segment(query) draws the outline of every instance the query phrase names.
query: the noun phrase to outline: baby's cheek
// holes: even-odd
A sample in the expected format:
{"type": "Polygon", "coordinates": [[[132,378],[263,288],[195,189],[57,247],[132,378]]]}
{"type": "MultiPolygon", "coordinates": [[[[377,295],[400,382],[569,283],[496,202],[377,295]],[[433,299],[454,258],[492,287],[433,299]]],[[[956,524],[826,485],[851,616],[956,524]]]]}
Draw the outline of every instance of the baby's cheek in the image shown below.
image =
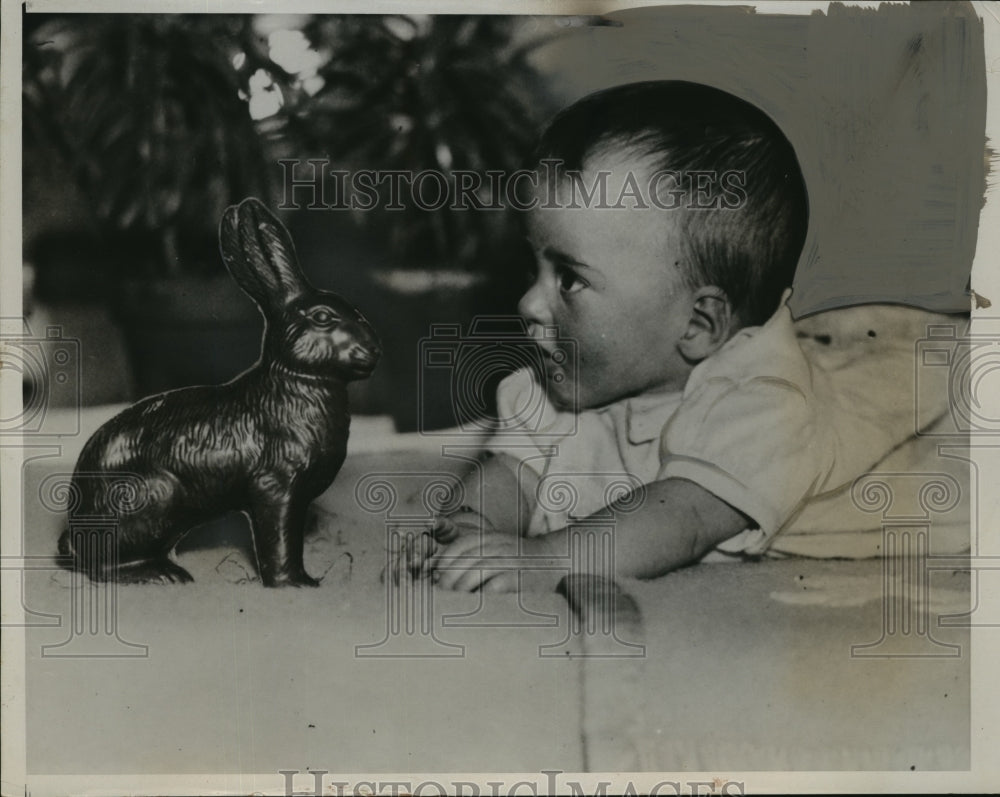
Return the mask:
{"type": "Polygon", "coordinates": [[[608,403],[618,397],[618,392],[614,377],[609,377],[606,368],[593,369],[584,364],[574,379],[568,381],[564,392],[571,397],[567,400],[579,411],[598,407],[608,403]]]}

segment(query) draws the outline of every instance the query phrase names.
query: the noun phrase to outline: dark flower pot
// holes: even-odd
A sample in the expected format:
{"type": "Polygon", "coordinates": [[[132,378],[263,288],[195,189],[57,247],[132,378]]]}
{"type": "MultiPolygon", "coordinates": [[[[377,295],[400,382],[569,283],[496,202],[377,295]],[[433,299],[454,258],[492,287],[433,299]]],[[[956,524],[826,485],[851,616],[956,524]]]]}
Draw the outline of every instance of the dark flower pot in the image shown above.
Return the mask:
{"type": "Polygon", "coordinates": [[[263,328],[263,320],[253,302],[236,286],[228,275],[208,278],[186,277],[139,282],[126,282],[120,287],[116,304],[116,317],[122,328],[131,363],[135,395],[139,397],[190,385],[224,383],[254,364],[258,358],[263,328]]]}
{"type": "MultiPolygon", "coordinates": [[[[445,362],[449,350],[457,351],[474,318],[487,307],[488,280],[484,274],[455,271],[399,270],[378,272],[374,275],[381,325],[377,324],[383,345],[383,368],[392,385],[388,393],[387,407],[399,432],[427,431],[454,427],[469,419],[463,416],[465,402],[456,400],[455,370],[445,362]]],[[[488,412],[493,392],[488,388],[483,392],[488,412]]]]}

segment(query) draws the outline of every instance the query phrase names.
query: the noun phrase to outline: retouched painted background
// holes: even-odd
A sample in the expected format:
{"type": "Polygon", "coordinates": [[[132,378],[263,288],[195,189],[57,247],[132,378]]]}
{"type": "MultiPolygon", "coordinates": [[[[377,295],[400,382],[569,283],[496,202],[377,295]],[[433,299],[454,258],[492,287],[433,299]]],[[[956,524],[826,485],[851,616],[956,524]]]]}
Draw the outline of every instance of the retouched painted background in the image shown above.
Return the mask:
{"type": "Polygon", "coordinates": [[[741,96],[767,111],[789,136],[800,158],[810,195],[810,233],[798,272],[792,304],[796,316],[855,303],[900,302],[946,312],[969,310],[968,284],[986,183],[986,70],[982,24],[969,3],[926,2],[869,9],[830,4],[827,14],[783,15],[756,13],[752,7],[652,7],[607,14],[603,26],[580,25],[539,53],[559,97],[568,103],[592,91],[636,80],[681,79],[707,83],[741,96]]]}

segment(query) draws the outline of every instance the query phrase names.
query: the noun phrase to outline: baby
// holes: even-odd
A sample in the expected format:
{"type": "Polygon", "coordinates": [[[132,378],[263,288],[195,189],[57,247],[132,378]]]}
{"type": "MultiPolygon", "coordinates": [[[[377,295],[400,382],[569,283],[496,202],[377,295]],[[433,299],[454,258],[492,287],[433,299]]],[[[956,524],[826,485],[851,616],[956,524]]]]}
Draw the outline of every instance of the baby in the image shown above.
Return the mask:
{"type": "Polygon", "coordinates": [[[677,81],[657,81],[617,87],[588,96],[558,115],[541,139],[536,161],[538,178],[526,220],[537,267],[518,309],[540,351],[540,367],[516,372],[501,383],[498,394],[501,422],[478,467],[465,478],[462,507],[438,519],[430,534],[404,552],[399,567],[456,590],[517,590],[521,572],[531,569],[547,588],[571,570],[598,571],[607,576],[655,577],[707,557],[762,555],[810,499],[849,483],[913,432],[912,406],[891,421],[860,426],[849,447],[843,444],[815,373],[798,343],[786,301],[807,231],[808,205],[805,185],[793,147],[773,121],[753,105],[712,87],[677,81]]]}

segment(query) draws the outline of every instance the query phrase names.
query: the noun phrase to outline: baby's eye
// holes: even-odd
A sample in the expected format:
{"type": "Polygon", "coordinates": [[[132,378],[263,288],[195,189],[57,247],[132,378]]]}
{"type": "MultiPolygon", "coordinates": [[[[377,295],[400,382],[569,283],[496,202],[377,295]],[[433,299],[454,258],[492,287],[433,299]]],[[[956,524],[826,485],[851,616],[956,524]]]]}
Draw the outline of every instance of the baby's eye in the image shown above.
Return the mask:
{"type": "Polygon", "coordinates": [[[567,294],[574,293],[583,289],[589,287],[589,283],[583,278],[573,269],[562,265],[557,271],[557,275],[560,291],[567,294]]]}

